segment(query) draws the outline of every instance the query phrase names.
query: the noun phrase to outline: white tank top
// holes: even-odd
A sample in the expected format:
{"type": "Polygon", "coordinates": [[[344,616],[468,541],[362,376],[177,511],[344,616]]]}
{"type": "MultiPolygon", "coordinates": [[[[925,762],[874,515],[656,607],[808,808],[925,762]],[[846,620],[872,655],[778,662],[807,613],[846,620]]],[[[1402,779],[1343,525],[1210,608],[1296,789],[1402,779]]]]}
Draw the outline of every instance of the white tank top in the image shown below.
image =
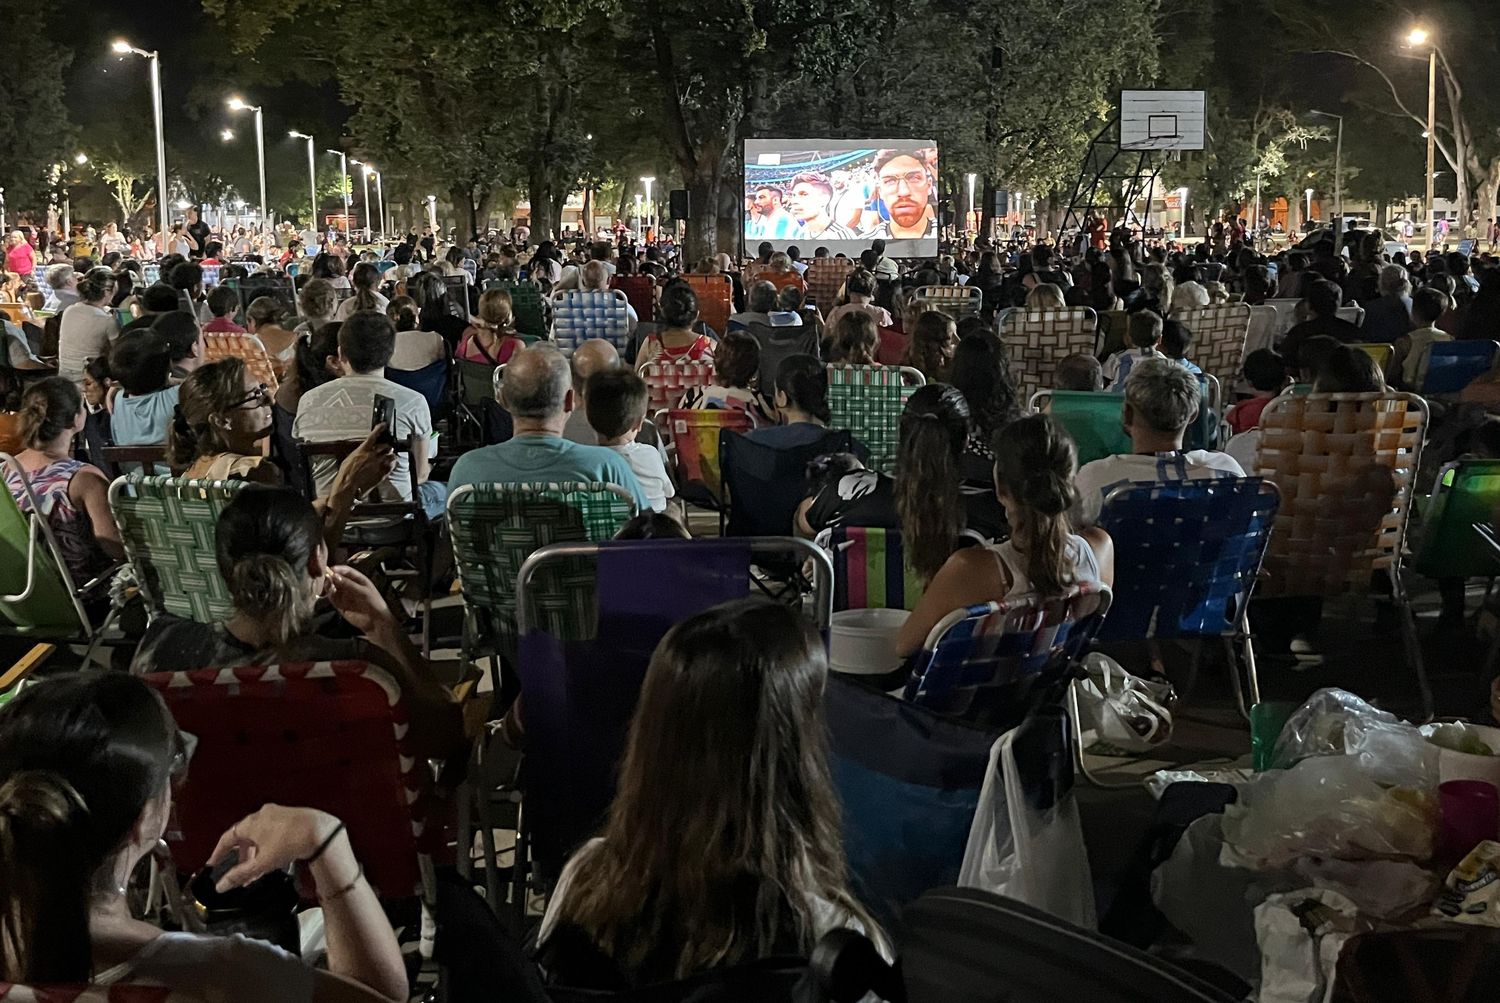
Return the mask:
{"type": "MultiPolygon", "coordinates": [[[[1011,581],[1011,586],[1003,600],[1010,603],[1019,597],[1034,593],[1035,589],[1026,573],[1024,562],[1011,539],[991,546],[985,548],[994,554],[1002,569],[1002,574],[1007,574],[1011,581]]],[[[1095,585],[1100,583],[1100,572],[1096,556],[1086,540],[1075,534],[1070,534],[1067,543],[1067,550],[1071,559],[1073,574],[1077,585],[1095,585]]]]}

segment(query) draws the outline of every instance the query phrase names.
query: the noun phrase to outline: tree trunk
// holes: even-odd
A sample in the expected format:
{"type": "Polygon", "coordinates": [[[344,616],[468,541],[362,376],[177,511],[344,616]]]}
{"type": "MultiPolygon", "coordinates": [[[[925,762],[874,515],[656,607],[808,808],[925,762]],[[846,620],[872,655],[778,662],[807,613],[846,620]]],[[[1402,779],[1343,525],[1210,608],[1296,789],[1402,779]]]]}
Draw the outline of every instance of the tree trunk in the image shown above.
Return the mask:
{"type": "MultiPolygon", "coordinates": [[[[721,187],[718,209],[718,246],[721,251],[737,259],[743,257],[741,245],[743,240],[742,200],[737,182],[724,178],[721,187]]],[[[804,255],[810,255],[812,250],[804,247],[804,255]]]]}
{"type": "Polygon", "coordinates": [[[552,215],[552,200],[546,167],[539,159],[533,158],[528,174],[528,193],[530,208],[531,238],[537,242],[555,239],[556,235],[554,231],[556,223],[552,215]]]}
{"type": "Polygon", "coordinates": [[[700,169],[692,173],[688,180],[691,206],[682,253],[683,263],[693,263],[718,253],[718,205],[722,185],[721,166],[722,152],[719,157],[699,156],[700,169]]]}
{"type": "Polygon", "coordinates": [[[1479,201],[1478,208],[1478,220],[1484,231],[1477,235],[1483,240],[1482,246],[1488,247],[1488,220],[1497,216],[1497,202],[1500,202],[1500,157],[1495,157],[1488,163],[1488,168],[1478,188],[1479,201]]]}
{"type": "Polygon", "coordinates": [[[995,214],[994,210],[996,190],[993,178],[987,174],[982,178],[981,209],[979,235],[987,238],[995,232],[995,214]]]}

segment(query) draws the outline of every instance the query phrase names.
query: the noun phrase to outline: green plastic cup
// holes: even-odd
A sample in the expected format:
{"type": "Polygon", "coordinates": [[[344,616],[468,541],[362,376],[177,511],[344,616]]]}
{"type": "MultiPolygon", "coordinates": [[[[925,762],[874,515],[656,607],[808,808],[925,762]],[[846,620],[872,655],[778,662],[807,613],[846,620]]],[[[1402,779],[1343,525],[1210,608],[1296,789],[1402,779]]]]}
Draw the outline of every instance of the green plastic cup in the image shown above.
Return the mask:
{"type": "Polygon", "coordinates": [[[1251,707],[1250,712],[1252,755],[1252,764],[1255,772],[1264,772],[1272,767],[1276,742],[1289,717],[1295,709],[1295,705],[1287,702],[1274,701],[1258,703],[1251,707]]]}

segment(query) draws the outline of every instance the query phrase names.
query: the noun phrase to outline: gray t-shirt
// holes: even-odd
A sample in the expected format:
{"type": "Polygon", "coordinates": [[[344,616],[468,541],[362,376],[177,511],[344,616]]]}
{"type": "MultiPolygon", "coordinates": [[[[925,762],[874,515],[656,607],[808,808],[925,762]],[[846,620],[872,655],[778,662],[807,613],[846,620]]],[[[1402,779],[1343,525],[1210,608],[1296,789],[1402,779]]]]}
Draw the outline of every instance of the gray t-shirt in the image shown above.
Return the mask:
{"type": "MultiPolygon", "coordinates": [[[[392,434],[399,442],[414,434],[426,439],[432,435],[432,422],[428,404],[421,394],[379,376],[357,375],[338,378],[308,391],[299,401],[293,427],[293,436],[312,442],[326,442],[365,439],[371,428],[374,398],[378,393],[395,401],[396,419],[392,434]]],[[[394,470],[380,490],[382,498],[389,501],[409,501],[413,497],[409,454],[399,452],[394,470]]],[[[318,495],[327,494],[337,471],[337,463],[330,457],[316,457],[312,467],[318,495]]]]}

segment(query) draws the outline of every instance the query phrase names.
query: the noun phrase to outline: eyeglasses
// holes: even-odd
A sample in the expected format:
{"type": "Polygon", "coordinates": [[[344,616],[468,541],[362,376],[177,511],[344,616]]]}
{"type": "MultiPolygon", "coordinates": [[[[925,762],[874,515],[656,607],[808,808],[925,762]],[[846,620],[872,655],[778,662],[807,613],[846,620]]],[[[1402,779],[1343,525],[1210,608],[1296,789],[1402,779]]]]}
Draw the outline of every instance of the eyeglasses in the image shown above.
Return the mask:
{"type": "Polygon", "coordinates": [[[902,174],[890,175],[882,175],[879,179],[880,188],[884,192],[894,193],[898,190],[903,180],[909,190],[913,190],[928,183],[928,177],[925,171],[913,170],[902,174]]]}
{"type": "Polygon", "coordinates": [[[248,392],[246,396],[234,404],[230,409],[247,409],[245,405],[250,405],[250,409],[266,406],[269,401],[267,384],[261,383],[248,392]]]}

